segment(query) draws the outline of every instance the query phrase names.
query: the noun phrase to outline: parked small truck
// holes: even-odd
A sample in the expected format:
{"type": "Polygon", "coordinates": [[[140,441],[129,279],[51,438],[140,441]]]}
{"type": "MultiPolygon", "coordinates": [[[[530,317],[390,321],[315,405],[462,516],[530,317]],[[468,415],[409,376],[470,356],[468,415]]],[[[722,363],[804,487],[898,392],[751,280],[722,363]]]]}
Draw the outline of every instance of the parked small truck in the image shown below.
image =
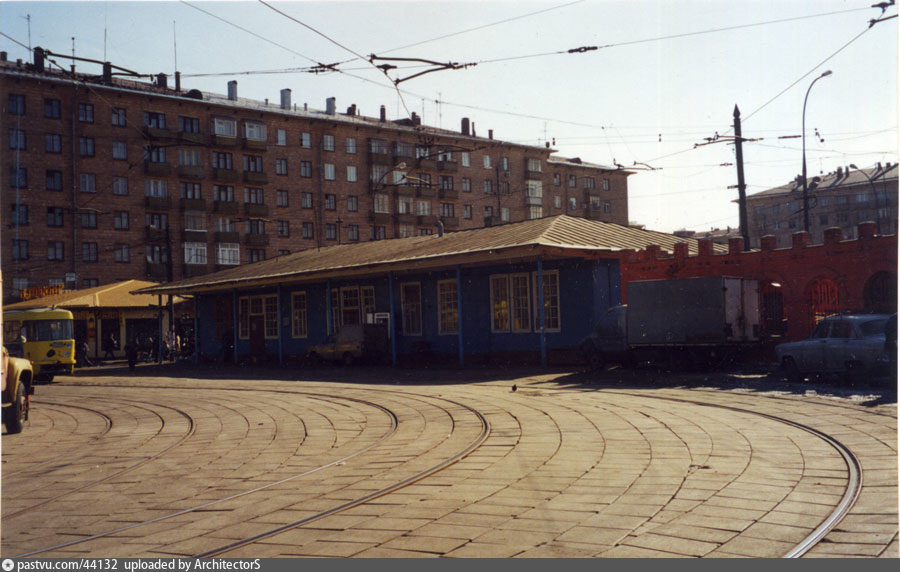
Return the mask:
{"type": "Polygon", "coordinates": [[[581,343],[581,353],[595,369],[611,362],[632,366],[644,363],[678,369],[698,365],[719,365],[736,356],[743,349],[754,346],[760,342],[759,294],[757,281],[743,278],[714,276],[708,277],[639,281],[632,282],[627,285],[628,305],[613,306],[595,325],[591,335],[581,343]]]}

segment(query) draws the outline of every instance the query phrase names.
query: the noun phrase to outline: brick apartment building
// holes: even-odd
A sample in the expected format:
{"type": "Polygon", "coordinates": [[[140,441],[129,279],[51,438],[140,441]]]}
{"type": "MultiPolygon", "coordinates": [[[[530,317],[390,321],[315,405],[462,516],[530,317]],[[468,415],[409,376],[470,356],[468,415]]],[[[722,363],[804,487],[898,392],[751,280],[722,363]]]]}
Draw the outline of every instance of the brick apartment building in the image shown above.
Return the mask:
{"type": "MultiPolygon", "coordinates": [[[[837,227],[850,240],[857,238],[858,225],[869,221],[876,222],[877,235],[897,234],[898,200],[898,171],[896,163],[879,164],[871,168],[859,169],[854,165],[842,166],[824,176],[808,177],[809,217],[809,237],[812,244],[823,244],[826,229],[837,227]]],[[[760,237],[770,235],[775,237],[777,249],[792,246],[792,234],[804,230],[802,181],[796,180],[788,184],[747,196],[748,227],[751,248],[760,248],[760,237]]]]}
{"type": "Polygon", "coordinates": [[[12,62],[0,53],[0,117],[10,142],[3,146],[3,193],[2,256],[5,300],[13,301],[22,288],[62,284],[71,290],[131,279],[167,282],[324,245],[399,237],[467,229],[563,214],[628,225],[627,171],[555,156],[549,146],[524,145],[476,135],[475,124],[464,118],[458,132],[425,126],[417,116],[389,121],[383,105],[377,117],[363,116],[354,103],[342,114],[331,97],[324,111],[293,103],[291,89],[281,90],[278,104],[238,98],[236,81],[227,82],[227,96],[182,89],[178,73],[173,87],[162,73],[151,83],[114,77],[108,62],[99,75],[51,70],[40,47],[34,49],[34,63],[12,62]]]}

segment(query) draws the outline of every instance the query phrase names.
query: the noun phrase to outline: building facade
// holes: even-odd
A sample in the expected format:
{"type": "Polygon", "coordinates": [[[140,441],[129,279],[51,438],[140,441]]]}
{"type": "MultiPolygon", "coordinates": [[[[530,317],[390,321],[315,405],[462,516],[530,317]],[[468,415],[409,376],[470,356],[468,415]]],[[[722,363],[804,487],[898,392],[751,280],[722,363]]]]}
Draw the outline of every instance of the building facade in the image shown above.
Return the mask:
{"type": "MultiPolygon", "coordinates": [[[[837,226],[848,239],[856,238],[858,225],[870,221],[875,222],[878,234],[897,234],[898,172],[896,163],[879,164],[873,168],[859,169],[854,165],[838,167],[836,171],[820,176],[808,177],[809,229],[810,240],[814,245],[823,243],[826,230],[837,226]]],[[[777,248],[791,247],[793,233],[805,230],[802,180],[795,180],[788,184],[747,196],[748,227],[751,248],[759,248],[761,236],[774,235],[777,248]]]]}
{"type": "Polygon", "coordinates": [[[62,283],[71,290],[130,279],[167,282],[316,247],[433,233],[481,227],[564,214],[627,225],[627,171],[555,156],[548,146],[527,146],[476,135],[474,124],[463,118],[458,132],[428,127],[416,116],[388,121],[383,105],[377,117],[364,117],[354,105],[339,113],[332,97],[321,112],[293,103],[290,89],[281,90],[278,104],[238,98],[236,82],[229,82],[226,96],[183,90],[176,75],[174,88],[162,74],[151,83],[114,78],[108,63],[100,76],[49,70],[38,47],[33,65],[0,60],[0,120],[9,140],[4,150],[2,254],[6,276],[4,298],[13,302],[21,289],[62,283]]]}

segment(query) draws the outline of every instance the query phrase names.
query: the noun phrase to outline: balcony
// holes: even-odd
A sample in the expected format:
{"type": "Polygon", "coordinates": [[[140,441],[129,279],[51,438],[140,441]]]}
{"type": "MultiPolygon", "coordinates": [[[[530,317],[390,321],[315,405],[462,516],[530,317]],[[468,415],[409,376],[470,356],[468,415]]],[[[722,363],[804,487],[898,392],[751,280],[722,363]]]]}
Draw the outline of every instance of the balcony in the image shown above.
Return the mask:
{"type": "Polygon", "coordinates": [[[158,263],[146,262],[146,276],[150,281],[159,282],[165,282],[169,280],[169,265],[166,263],[158,263]]]}
{"type": "Polygon", "coordinates": [[[265,246],[269,244],[269,237],[265,234],[250,233],[244,235],[244,243],[249,246],[265,246]]]}
{"type": "Polygon", "coordinates": [[[186,165],[179,165],[176,169],[176,173],[180,178],[199,179],[203,179],[205,176],[205,170],[202,166],[186,165]]]}
{"type": "Polygon", "coordinates": [[[395,188],[396,194],[399,196],[405,196],[412,197],[416,196],[417,187],[412,185],[397,185],[395,188]]]}
{"type": "Polygon", "coordinates": [[[199,276],[204,275],[209,273],[209,268],[208,264],[183,264],[182,267],[182,278],[190,278],[199,276]]]}
{"type": "Polygon", "coordinates": [[[243,149],[250,150],[263,151],[267,149],[267,142],[264,140],[246,138],[242,138],[242,145],[243,149]]]}
{"type": "Polygon", "coordinates": [[[169,176],[172,172],[172,168],[170,164],[166,162],[155,162],[145,161],[144,166],[144,174],[151,176],[169,176]]]}
{"type": "Polygon", "coordinates": [[[213,201],[213,212],[223,214],[236,214],[239,212],[239,208],[238,203],[231,201],[213,201]]]}
{"type": "Polygon", "coordinates": [[[369,213],[369,221],[379,225],[390,224],[393,219],[392,215],[389,213],[369,213]]]}
{"type": "Polygon", "coordinates": [[[238,145],[238,138],[234,136],[227,136],[223,135],[213,134],[211,137],[211,141],[214,146],[225,147],[234,147],[238,145]]]}
{"type": "Polygon", "coordinates": [[[449,230],[454,230],[459,228],[459,218],[454,216],[442,216],[440,218],[445,228],[449,230]]]}
{"type": "Polygon", "coordinates": [[[268,205],[262,204],[248,203],[244,203],[244,214],[251,217],[265,217],[269,215],[269,209],[268,205]]]}
{"type": "Polygon", "coordinates": [[[539,171],[533,171],[525,170],[525,180],[543,180],[543,173],[539,171]]]}
{"type": "Polygon", "coordinates": [[[393,157],[391,155],[383,153],[376,153],[369,151],[369,163],[372,165],[393,166],[399,162],[395,162],[393,157]]]}
{"type": "Polygon", "coordinates": [[[167,139],[172,137],[172,133],[168,129],[148,126],[144,124],[141,128],[142,133],[151,139],[167,139]]]}
{"type": "Polygon", "coordinates": [[[525,204],[529,206],[542,206],[543,202],[543,198],[539,196],[537,197],[529,196],[525,196],[525,204]]]}
{"type": "Polygon", "coordinates": [[[231,231],[215,231],[214,234],[214,241],[217,243],[238,243],[240,240],[240,233],[231,231]]]}
{"type": "Polygon", "coordinates": [[[450,172],[456,172],[459,170],[459,166],[458,162],[454,161],[437,161],[437,167],[439,171],[450,172]]]}
{"type": "Polygon", "coordinates": [[[181,198],[180,201],[180,210],[185,211],[189,210],[204,211],[206,210],[206,201],[203,199],[193,199],[181,198]]]}
{"type": "Polygon", "coordinates": [[[182,242],[198,242],[205,243],[207,240],[207,232],[204,230],[197,230],[184,229],[182,232],[182,242]]]}
{"type": "Polygon", "coordinates": [[[257,172],[243,171],[243,181],[247,183],[258,184],[268,184],[268,178],[265,172],[257,172]]]}
{"type": "Polygon", "coordinates": [[[437,222],[438,218],[436,215],[420,215],[416,218],[418,218],[417,224],[423,226],[433,226],[437,222]]]}
{"type": "Polygon", "coordinates": [[[165,197],[149,196],[145,196],[145,207],[149,210],[170,210],[170,198],[166,196],[165,197]]]}
{"type": "Polygon", "coordinates": [[[149,243],[155,243],[166,242],[169,236],[168,229],[158,229],[152,226],[146,226],[145,229],[145,241],[149,243]]]}
{"type": "Polygon", "coordinates": [[[422,186],[416,188],[417,190],[416,196],[423,198],[433,198],[437,196],[437,191],[435,188],[422,186]]]}
{"type": "Polygon", "coordinates": [[[232,182],[237,180],[237,173],[234,169],[214,168],[212,170],[212,178],[219,181],[228,182],[232,182]]]}
{"type": "Polygon", "coordinates": [[[421,169],[436,169],[438,163],[435,159],[427,158],[419,158],[417,161],[417,166],[421,169]]]}
{"type": "Polygon", "coordinates": [[[200,133],[182,132],[178,132],[177,135],[178,140],[185,143],[200,145],[207,145],[207,138],[205,134],[200,133]]]}
{"type": "Polygon", "coordinates": [[[443,199],[454,199],[454,200],[459,198],[459,192],[454,189],[440,189],[439,193],[439,197],[443,199]]]}
{"type": "Polygon", "coordinates": [[[397,223],[402,224],[416,224],[418,219],[417,220],[417,215],[409,213],[405,213],[403,214],[399,214],[395,215],[397,223]]]}

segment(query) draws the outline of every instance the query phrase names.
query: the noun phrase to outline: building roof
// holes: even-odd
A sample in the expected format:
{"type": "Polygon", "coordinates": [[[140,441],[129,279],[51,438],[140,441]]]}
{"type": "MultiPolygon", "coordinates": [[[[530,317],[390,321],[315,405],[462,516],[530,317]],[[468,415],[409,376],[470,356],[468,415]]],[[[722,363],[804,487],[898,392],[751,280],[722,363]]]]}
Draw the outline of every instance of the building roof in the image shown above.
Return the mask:
{"type": "Polygon", "coordinates": [[[627,176],[636,173],[617,166],[610,166],[584,161],[579,157],[571,158],[567,158],[559,156],[552,156],[547,159],[549,165],[560,165],[582,167],[596,169],[606,171],[614,171],[623,173],[627,176]]]}
{"type": "MultiPolygon", "coordinates": [[[[819,176],[820,180],[813,192],[820,192],[834,190],[843,187],[864,185],[888,182],[896,183],[898,179],[898,163],[888,164],[860,170],[847,167],[840,167],[834,172],[819,176]]],[[[755,199],[788,194],[802,191],[802,181],[798,179],[784,185],[749,195],[747,199],[755,199]]],[[[807,176],[808,186],[813,180],[813,176],[807,176]]]]}
{"type": "MultiPolygon", "coordinates": [[[[58,307],[68,309],[118,308],[140,308],[145,309],[150,305],[156,305],[158,300],[156,295],[146,294],[132,294],[133,291],[153,287],[157,283],[140,280],[128,280],[121,282],[108,284],[87,289],[64,291],[59,294],[37,298],[4,306],[4,310],[23,310],[35,308],[58,307]]],[[[181,298],[176,298],[172,301],[177,304],[185,300],[181,298]]]]}
{"type": "Polygon", "coordinates": [[[659,245],[662,250],[672,252],[676,243],[688,242],[690,252],[697,252],[697,240],[679,238],[669,234],[632,228],[615,224],[564,215],[483,228],[423,236],[347,244],[305,250],[252,264],[243,265],[211,274],[141,289],[144,293],[187,293],[275,285],[286,282],[302,282],[319,281],[334,277],[346,277],[452,268],[456,265],[476,265],[533,259],[540,255],[550,259],[571,256],[587,256],[601,258],[618,258],[618,252],[643,249],[650,245],[659,245]]]}

